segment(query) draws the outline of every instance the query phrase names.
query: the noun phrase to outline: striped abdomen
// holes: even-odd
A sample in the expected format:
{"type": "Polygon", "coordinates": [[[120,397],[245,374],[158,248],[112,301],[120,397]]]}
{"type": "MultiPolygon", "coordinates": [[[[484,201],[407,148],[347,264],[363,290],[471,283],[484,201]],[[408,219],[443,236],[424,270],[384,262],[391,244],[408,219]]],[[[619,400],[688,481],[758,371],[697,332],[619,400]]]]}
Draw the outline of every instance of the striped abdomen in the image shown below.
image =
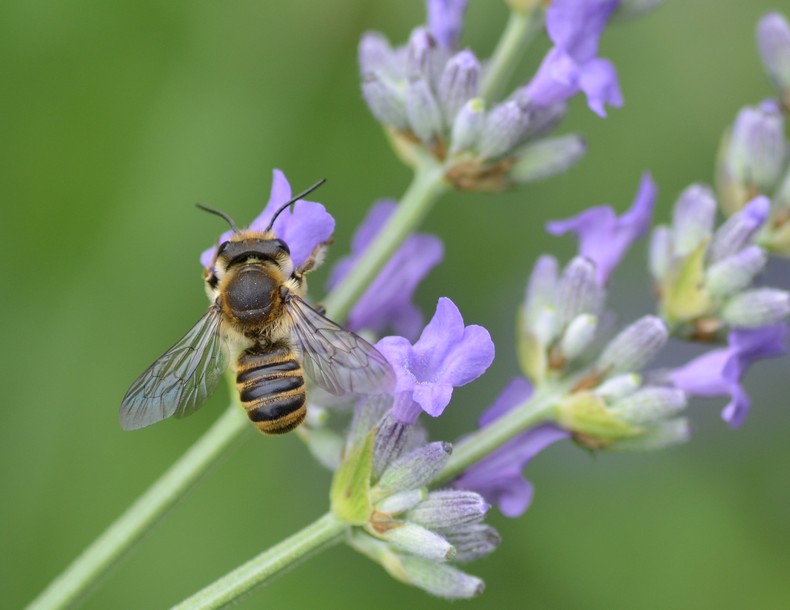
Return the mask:
{"type": "Polygon", "coordinates": [[[243,352],[238,359],[236,369],[237,377],[236,381],[241,401],[249,417],[263,434],[280,434],[292,430],[304,420],[306,413],[306,401],[303,372],[290,347],[285,344],[277,343],[272,345],[257,344],[243,352]]]}

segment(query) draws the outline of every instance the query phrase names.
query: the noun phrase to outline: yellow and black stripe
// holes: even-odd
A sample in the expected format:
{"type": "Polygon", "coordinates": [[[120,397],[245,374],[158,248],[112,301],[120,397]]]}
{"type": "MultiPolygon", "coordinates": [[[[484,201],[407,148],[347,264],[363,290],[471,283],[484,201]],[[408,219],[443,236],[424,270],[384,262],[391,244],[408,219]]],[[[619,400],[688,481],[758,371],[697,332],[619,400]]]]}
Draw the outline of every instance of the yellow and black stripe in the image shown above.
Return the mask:
{"type": "Polygon", "coordinates": [[[302,422],[306,415],[306,398],[303,371],[290,346],[284,343],[276,343],[272,345],[258,344],[244,351],[238,359],[236,369],[237,377],[236,382],[241,401],[250,419],[263,434],[281,434],[292,430],[302,422]]]}

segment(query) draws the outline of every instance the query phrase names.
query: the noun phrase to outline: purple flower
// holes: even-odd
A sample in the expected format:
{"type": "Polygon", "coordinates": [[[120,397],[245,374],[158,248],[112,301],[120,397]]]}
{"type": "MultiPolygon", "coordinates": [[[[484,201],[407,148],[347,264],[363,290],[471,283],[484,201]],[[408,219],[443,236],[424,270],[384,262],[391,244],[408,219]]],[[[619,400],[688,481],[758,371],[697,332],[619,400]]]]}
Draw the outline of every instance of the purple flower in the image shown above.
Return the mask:
{"type": "Polygon", "coordinates": [[[729,395],[731,399],[722,412],[723,419],[733,428],[739,427],[745,420],[751,402],[740,382],[751,364],[757,360],[783,355],[786,351],[787,324],[782,323],[754,329],[741,329],[730,331],[728,338],[729,347],[712,351],[695,359],[670,373],[670,381],[678,388],[692,395],[707,396],[729,395]]]}
{"type": "Polygon", "coordinates": [[[427,0],[427,16],[428,28],[435,39],[443,46],[450,49],[457,47],[463,25],[464,14],[467,6],[467,0],[427,0]]]}
{"type": "Polygon", "coordinates": [[[649,226],[657,193],[656,186],[649,173],[644,172],[638,191],[630,209],[619,218],[610,206],[597,206],[584,211],[576,216],[565,220],[548,222],[546,228],[552,235],[560,235],[572,231],[579,239],[579,254],[595,263],[598,275],[598,280],[601,285],[606,283],[610,275],[632,243],[643,235],[649,226]]]}
{"type": "Polygon", "coordinates": [[[549,6],[546,15],[546,27],[554,46],[544,59],[538,71],[525,89],[526,96],[534,103],[540,106],[547,106],[567,100],[581,90],[587,95],[589,108],[601,116],[606,116],[604,105],[621,106],[623,102],[615,68],[609,61],[597,57],[599,39],[613,10],[617,7],[619,0],[554,0],[549,6]]]}
{"type": "MultiPolygon", "coordinates": [[[[532,484],[523,477],[523,470],[530,460],[547,447],[555,442],[569,437],[569,432],[550,424],[542,424],[518,435],[472,466],[453,482],[453,487],[477,491],[489,502],[497,504],[504,515],[510,517],[518,517],[530,506],[534,490],[532,484]]],[[[481,428],[486,426],[528,399],[532,393],[532,385],[524,378],[515,378],[503,391],[490,408],[484,412],[479,421],[481,428]]]]}
{"type": "Polygon", "coordinates": [[[449,403],[452,395],[453,388],[467,384],[477,378],[489,367],[494,357],[494,345],[487,330],[477,325],[465,326],[459,310],[451,300],[443,297],[439,299],[435,314],[423,331],[418,341],[413,346],[406,338],[395,336],[385,337],[376,344],[377,349],[388,359],[396,374],[395,402],[391,413],[395,420],[408,424],[415,421],[421,410],[437,418],[449,403]]]}
{"type": "MultiPolygon", "coordinates": [[[[394,332],[411,340],[417,336],[424,323],[424,316],[411,300],[418,285],[431,269],[439,263],[443,256],[443,245],[439,238],[426,234],[415,234],[408,237],[387,263],[350,312],[346,324],[350,330],[368,329],[380,334],[385,328],[391,328],[394,332]]],[[[351,255],[340,260],[333,269],[328,282],[329,290],[340,283],[363,255],[372,240],[376,237],[397,207],[394,201],[379,201],[373,206],[353,237],[351,255]]]]}
{"type": "MultiPolygon", "coordinates": [[[[272,229],[276,236],[288,244],[294,265],[298,267],[306,261],[317,246],[328,241],[334,231],[335,221],[322,204],[300,199],[292,208],[281,213],[277,218],[272,229]]],[[[250,225],[249,230],[263,232],[267,227],[274,213],[292,197],[291,187],[282,171],[275,168],[269,201],[260,215],[256,217],[250,225]]],[[[216,245],[203,252],[199,261],[205,268],[212,264],[217,246],[231,237],[232,231],[226,231],[219,238],[216,245]]]]}

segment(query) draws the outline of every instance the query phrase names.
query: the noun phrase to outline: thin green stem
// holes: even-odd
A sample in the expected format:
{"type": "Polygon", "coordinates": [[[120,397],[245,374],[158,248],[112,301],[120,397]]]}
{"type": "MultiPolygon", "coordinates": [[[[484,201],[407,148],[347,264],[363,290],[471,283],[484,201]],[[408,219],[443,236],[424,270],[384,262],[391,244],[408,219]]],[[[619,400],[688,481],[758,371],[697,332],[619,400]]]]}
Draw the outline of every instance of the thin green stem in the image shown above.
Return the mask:
{"type": "Polygon", "coordinates": [[[544,10],[539,6],[524,12],[512,10],[504,32],[497,44],[484,76],[481,88],[481,97],[489,103],[500,99],[527,47],[543,22],[544,10]]]}
{"type": "Polygon", "coordinates": [[[569,381],[560,385],[554,385],[537,392],[527,401],[467,437],[456,445],[446,466],[432,484],[440,485],[451,481],[469,467],[495,450],[514,437],[539,423],[550,421],[553,417],[554,408],[559,400],[565,395],[572,385],[569,381]]]}
{"type": "Polygon", "coordinates": [[[205,610],[223,607],[281,572],[295,565],[317,551],[339,542],[351,527],[329,512],[308,526],[234,570],[176,606],[177,610],[205,610]]]}
{"type": "Polygon", "coordinates": [[[329,316],[336,320],[343,320],[382,268],[409,234],[415,230],[442,194],[449,188],[443,177],[443,168],[432,158],[421,155],[413,180],[401,200],[397,208],[375,240],[362,255],[354,268],[323,302],[329,316]]]}
{"type": "Polygon", "coordinates": [[[249,426],[238,405],[233,403],[215,422],[184,454],[97,539],[29,605],[28,610],[36,610],[64,608],[74,604],[100,576],[104,574],[198,479],[208,468],[249,426]]]}

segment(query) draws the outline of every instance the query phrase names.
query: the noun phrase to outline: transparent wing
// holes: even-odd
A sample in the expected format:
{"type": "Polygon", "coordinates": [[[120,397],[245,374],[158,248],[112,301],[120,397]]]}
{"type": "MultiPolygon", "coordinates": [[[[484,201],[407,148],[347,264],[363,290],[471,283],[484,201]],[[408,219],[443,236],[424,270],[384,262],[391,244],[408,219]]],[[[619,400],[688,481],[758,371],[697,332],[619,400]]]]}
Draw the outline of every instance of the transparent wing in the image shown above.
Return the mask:
{"type": "Polygon", "coordinates": [[[291,294],[287,301],[286,310],[292,322],[292,333],[301,351],[304,368],[313,381],[332,394],[338,395],[350,393],[371,394],[385,393],[394,387],[394,372],[384,357],[369,343],[352,332],[341,327],[318,312],[297,296],[291,294]]]}
{"type": "Polygon", "coordinates": [[[157,360],[134,382],[124,397],[120,410],[120,424],[126,431],[141,428],[172,416],[179,417],[187,416],[202,406],[214,390],[226,366],[226,359],[220,332],[220,311],[213,305],[209,310],[188,333],[157,360]]]}

